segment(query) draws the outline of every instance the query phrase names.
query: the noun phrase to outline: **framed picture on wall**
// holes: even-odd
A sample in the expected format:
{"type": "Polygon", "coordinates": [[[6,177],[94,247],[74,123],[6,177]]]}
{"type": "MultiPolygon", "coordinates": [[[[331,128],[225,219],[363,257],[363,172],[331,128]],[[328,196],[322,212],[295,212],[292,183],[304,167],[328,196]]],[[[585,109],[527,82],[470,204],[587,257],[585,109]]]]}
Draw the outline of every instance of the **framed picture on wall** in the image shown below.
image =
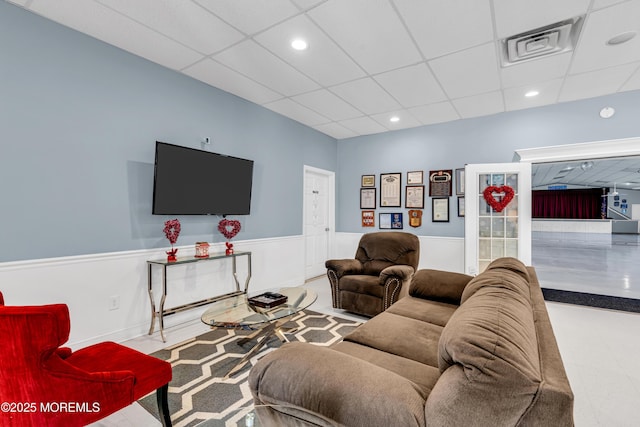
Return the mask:
{"type": "Polygon", "coordinates": [[[460,168],[455,170],[456,194],[457,195],[462,197],[465,193],[465,170],[464,168],[460,168]]]}
{"type": "Polygon", "coordinates": [[[436,198],[432,198],[432,222],[449,222],[449,197],[438,197],[436,198]]]}
{"type": "Polygon", "coordinates": [[[452,180],[453,170],[438,170],[434,171],[430,171],[429,176],[429,196],[434,197],[438,197],[451,196],[452,188],[452,180]]]}
{"type": "Polygon", "coordinates": [[[403,229],[403,213],[379,213],[379,229],[403,229]]]}
{"type": "Polygon", "coordinates": [[[360,188],[360,209],[376,209],[376,188],[360,188]]]}
{"type": "Polygon", "coordinates": [[[408,184],[405,188],[405,207],[407,208],[424,209],[424,186],[410,186],[408,184]]]}
{"type": "Polygon", "coordinates": [[[407,172],[407,185],[414,185],[423,184],[423,171],[410,171],[412,172],[407,172]]]}
{"type": "Polygon", "coordinates": [[[458,197],[457,200],[457,213],[458,217],[464,217],[465,215],[465,198],[463,197],[458,197]]]}
{"type": "Polygon", "coordinates": [[[383,174],[380,174],[380,207],[401,207],[401,173],[387,173],[383,174]]]}
{"type": "Polygon", "coordinates": [[[366,211],[362,211],[361,218],[362,216],[362,227],[374,227],[375,225],[375,211],[371,210],[364,210],[366,211]]]}
{"type": "Polygon", "coordinates": [[[375,175],[362,175],[361,180],[361,187],[375,187],[375,175]]]}

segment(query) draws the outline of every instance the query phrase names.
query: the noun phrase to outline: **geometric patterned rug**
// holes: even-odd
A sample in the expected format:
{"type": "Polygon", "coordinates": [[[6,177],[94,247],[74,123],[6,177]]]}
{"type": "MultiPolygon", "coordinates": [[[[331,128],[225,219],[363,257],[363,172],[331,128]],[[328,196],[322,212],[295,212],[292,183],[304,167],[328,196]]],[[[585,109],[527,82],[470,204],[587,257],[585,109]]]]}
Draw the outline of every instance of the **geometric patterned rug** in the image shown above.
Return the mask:
{"type": "MultiPolygon", "coordinates": [[[[192,339],[154,353],[151,355],[170,362],[173,368],[173,378],[169,385],[169,408],[173,425],[177,427],[231,427],[244,426],[244,417],[252,408],[252,397],[248,387],[247,379],[250,370],[257,360],[282,345],[278,338],[274,337],[237,373],[230,378],[223,378],[255,343],[253,340],[242,347],[237,342],[252,330],[218,328],[192,339]]],[[[297,327],[296,333],[286,335],[290,341],[310,342],[316,345],[325,346],[331,345],[356,328],[360,323],[330,315],[321,314],[305,309],[292,318],[284,327],[297,327]]],[[[155,391],[137,402],[158,419],[155,391]]]]}

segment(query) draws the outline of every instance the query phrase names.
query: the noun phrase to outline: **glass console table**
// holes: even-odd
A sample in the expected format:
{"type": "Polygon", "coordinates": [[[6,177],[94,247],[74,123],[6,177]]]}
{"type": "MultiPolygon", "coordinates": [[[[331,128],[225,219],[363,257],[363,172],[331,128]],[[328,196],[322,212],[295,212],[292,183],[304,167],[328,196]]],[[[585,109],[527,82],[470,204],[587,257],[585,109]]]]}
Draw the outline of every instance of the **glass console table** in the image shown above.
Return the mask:
{"type": "Polygon", "coordinates": [[[230,255],[223,253],[214,253],[205,258],[189,257],[178,257],[176,261],[169,262],[165,259],[151,260],[147,260],[148,268],[148,291],[151,307],[151,323],[149,331],[149,335],[153,334],[155,327],[155,323],[156,317],[159,321],[159,329],[162,341],[166,342],[164,335],[164,316],[173,314],[196,307],[235,297],[242,295],[246,295],[251,277],[251,252],[242,251],[238,251],[230,255]],[[165,308],[164,306],[167,294],[167,268],[172,266],[188,264],[189,263],[222,260],[231,258],[233,276],[235,283],[235,291],[229,293],[216,296],[170,308],[165,308]],[[152,267],[157,266],[162,267],[162,295],[157,310],[153,294],[152,277],[152,267]],[[236,262],[238,257],[247,257],[248,270],[243,289],[241,288],[239,279],[237,273],[237,264],[236,262]]]}

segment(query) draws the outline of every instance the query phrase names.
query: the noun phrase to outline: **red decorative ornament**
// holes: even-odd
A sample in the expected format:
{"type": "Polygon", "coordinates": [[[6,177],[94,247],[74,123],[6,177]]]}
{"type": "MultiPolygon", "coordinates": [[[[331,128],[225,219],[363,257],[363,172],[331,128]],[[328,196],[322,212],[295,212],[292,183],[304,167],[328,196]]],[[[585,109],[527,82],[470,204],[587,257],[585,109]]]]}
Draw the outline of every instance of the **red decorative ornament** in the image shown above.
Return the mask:
{"type": "Polygon", "coordinates": [[[181,230],[181,226],[178,219],[173,219],[165,222],[165,226],[163,230],[167,239],[171,242],[172,247],[171,251],[166,252],[168,256],[167,259],[169,262],[173,262],[177,260],[176,256],[178,249],[174,249],[173,246],[176,243],[181,230]]]}
{"type": "Polygon", "coordinates": [[[490,186],[485,189],[483,193],[483,196],[485,200],[496,212],[500,212],[510,203],[513,198],[515,194],[513,188],[509,186],[503,185],[505,186],[490,186]],[[496,200],[493,193],[504,193],[504,195],[500,201],[496,200]]]}
{"type": "MultiPolygon", "coordinates": [[[[241,229],[241,223],[237,220],[232,220],[224,219],[219,222],[218,226],[218,230],[227,240],[231,239],[237,235],[241,229]]],[[[233,244],[228,241],[225,243],[227,249],[225,250],[225,254],[230,255],[234,253],[233,244]]]]}

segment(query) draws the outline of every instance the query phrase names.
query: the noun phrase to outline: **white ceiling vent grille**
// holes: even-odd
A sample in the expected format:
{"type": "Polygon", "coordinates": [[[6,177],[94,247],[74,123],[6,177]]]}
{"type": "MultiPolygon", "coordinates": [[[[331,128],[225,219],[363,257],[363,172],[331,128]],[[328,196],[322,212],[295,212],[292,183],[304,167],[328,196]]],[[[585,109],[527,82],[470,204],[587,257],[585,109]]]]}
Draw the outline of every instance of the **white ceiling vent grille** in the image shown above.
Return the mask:
{"type": "Polygon", "coordinates": [[[506,38],[501,41],[502,47],[502,66],[504,67],[545,56],[556,54],[573,50],[578,38],[584,18],[581,16],[506,38]]]}

